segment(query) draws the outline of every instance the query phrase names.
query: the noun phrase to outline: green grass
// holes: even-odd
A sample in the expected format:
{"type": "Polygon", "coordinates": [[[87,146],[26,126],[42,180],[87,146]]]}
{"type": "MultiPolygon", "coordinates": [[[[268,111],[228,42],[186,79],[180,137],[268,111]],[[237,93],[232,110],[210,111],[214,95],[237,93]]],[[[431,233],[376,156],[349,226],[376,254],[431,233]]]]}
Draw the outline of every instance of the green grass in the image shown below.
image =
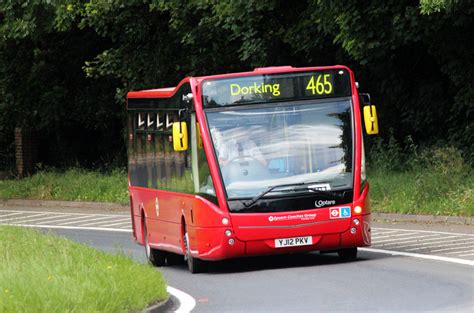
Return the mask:
{"type": "Polygon", "coordinates": [[[0,226],[0,312],[130,312],[139,311],[157,300],[164,300],[167,296],[165,283],[160,272],[148,265],[136,263],[128,257],[119,254],[113,255],[102,252],[57,236],[47,235],[34,230],[9,226],[0,226]]]}
{"type": "Polygon", "coordinates": [[[370,194],[372,206],[372,211],[379,212],[414,214],[445,215],[454,216],[474,216],[474,177],[471,175],[458,175],[449,179],[441,175],[421,169],[418,171],[394,172],[387,172],[377,171],[369,172],[370,194]]]}
{"type": "Polygon", "coordinates": [[[370,152],[371,160],[368,174],[371,187],[370,195],[372,202],[373,211],[413,214],[448,215],[453,216],[474,216],[474,171],[470,162],[465,158],[460,150],[453,147],[448,146],[419,149],[408,141],[408,147],[403,149],[410,152],[401,153],[402,149],[393,139],[388,145],[377,144],[370,152]]]}
{"type": "Polygon", "coordinates": [[[53,200],[86,201],[109,202],[113,202],[125,204],[129,202],[127,187],[127,173],[123,170],[115,170],[108,173],[102,173],[77,169],[71,169],[63,172],[55,171],[41,171],[30,177],[22,179],[16,179],[0,180],[0,199],[30,199],[53,200]]]}

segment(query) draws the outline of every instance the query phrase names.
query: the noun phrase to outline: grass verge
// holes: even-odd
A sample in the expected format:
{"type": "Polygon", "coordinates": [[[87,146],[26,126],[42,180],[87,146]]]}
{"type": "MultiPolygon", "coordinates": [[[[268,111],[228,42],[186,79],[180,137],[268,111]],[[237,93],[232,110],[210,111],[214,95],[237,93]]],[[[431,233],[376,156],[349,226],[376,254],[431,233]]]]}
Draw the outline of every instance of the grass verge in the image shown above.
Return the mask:
{"type": "Polygon", "coordinates": [[[0,312],[128,312],[139,311],[154,301],[166,299],[167,295],[165,283],[160,272],[147,265],[136,263],[128,257],[118,254],[114,255],[105,253],[54,235],[44,234],[34,230],[9,226],[0,226],[0,253],[2,257],[0,264],[0,312]]]}
{"type": "Polygon", "coordinates": [[[16,179],[0,180],[0,199],[29,199],[52,200],[85,201],[112,202],[125,204],[129,202],[127,187],[127,173],[123,170],[115,170],[108,173],[102,173],[77,169],[70,169],[64,172],[54,171],[41,171],[32,176],[20,180],[16,179]]]}
{"type": "Polygon", "coordinates": [[[369,173],[370,191],[370,195],[372,206],[372,211],[381,212],[412,214],[444,215],[453,216],[474,216],[474,177],[470,175],[454,177],[447,179],[438,173],[418,171],[394,172],[387,172],[376,171],[369,173]],[[457,182],[452,182],[453,178],[457,182]]]}
{"type": "Polygon", "coordinates": [[[462,155],[461,151],[453,147],[436,147],[423,150],[411,145],[406,149],[412,152],[403,154],[398,144],[393,142],[384,146],[377,146],[371,152],[371,161],[369,175],[369,179],[372,188],[370,193],[374,211],[413,214],[447,215],[454,216],[474,216],[474,172],[471,164],[462,155]]]}

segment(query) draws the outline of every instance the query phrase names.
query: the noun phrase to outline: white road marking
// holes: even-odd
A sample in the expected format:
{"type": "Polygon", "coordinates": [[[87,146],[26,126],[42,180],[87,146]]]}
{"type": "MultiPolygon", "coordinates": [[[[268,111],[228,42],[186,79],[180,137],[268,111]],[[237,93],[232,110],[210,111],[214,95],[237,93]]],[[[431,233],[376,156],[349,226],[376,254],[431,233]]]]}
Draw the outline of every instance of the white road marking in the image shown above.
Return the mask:
{"type": "Polygon", "coordinates": [[[188,294],[182,291],[168,285],[167,290],[168,292],[179,300],[180,304],[179,308],[174,312],[179,313],[187,313],[192,311],[196,305],[196,302],[194,298],[188,294]]]}
{"type": "Polygon", "coordinates": [[[465,246],[460,246],[462,247],[452,247],[439,249],[431,250],[432,253],[448,251],[455,250],[461,250],[460,253],[468,251],[469,250],[465,250],[470,248],[471,247],[466,248],[465,246]]]}
{"type": "Polygon", "coordinates": [[[380,235],[373,235],[377,238],[383,239],[387,238],[402,237],[415,235],[419,235],[415,232],[411,233],[399,233],[391,235],[384,235],[386,234],[380,235]]]}
{"type": "MultiPolygon", "coordinates": [[[[389,242],[399,241],[401,239],[399,238],[390,239],[386,240],[382,240],[380,241],[375,238],[374,241],[374,243],[379,244],[383,244],[389,242]]],[[[432,234],[428,235],[421,235],[414,237],[410,237],[413,239],[432,238],[430,237],[437,236],[439,237],[440,236],[436,234],[432,234]]]]}
{"type": "MultiPolygon", "coordinates": [[[[434,248],[438,248],[451,247],[461,245],[466,246],[466,243],[464,242],[459,242],[457,243],[453,243],[437,245],[428,245],[424,246],[422,245],[418,247],[414,248],[407,249],[404,251],[414,251],[430,249],[434,248]]],[[[430,250],[434,252],[436,250],[430,250]]]]}
{"type": "MultiPolygon", "coordinates": [[[[96,221],[109,220],[112,218],[109,216],[98,216],[97,218],[94,214],[93,218],[88,219],[88,220],[82,222],[90,223],[88,222],[96,221]]],[[[66,225],[67,223],[63,224],[61,225],[66,225]]],[[[95,223],[91,223],[89,224],[93,224],[95,223]]],[[[83,224],[84,226],[86,225],[84,224],[83,224]]],[[[68,221],[67,219],[66,221],[68,221]]],[[[71,224],[73,224],[72,222],[71,224]]]]}
{"type": "MultiPolygon", "coordinates": [[[[474,237],[474,234],[457,233],[449,232],[432,231],[422,230],[415,230],[415,232],[424,233],[433,233],[450,235],[454,235],[467,236],[474,237]]],[[[414,230],[399,229],[389,228],[378,228],[378,230],[385,229],[391,231],[412,232],[414,232],[414,230]]]]}
{"type": "MultiPolygon", "coordinates": [[[[90,215],[86,216],[76,216],[72,217],[58,216],[51,216],[48,218],[46,217],[44,218],[34,219],[30,221],[36,223],[40,220],[43,221],[40,223],[63,223],[63,221],[67,222],[72,221],[79,220],[79,221],[85,218],[90,217],[90,215]]],[[[27,221],[22,222],[25,223],[27,223],[27,221]]]]}
{"type": "Polygon", "coordinates": [[[386,254],[404,256],[412,257],[417,258],[428,259],[432,260],[448,262],[460,264],[472,266],[474,266],[474,261],[462,259],[448,257],[422,254],[412,253],[396,251],[385,250],[381,249],[367,248],[359,248],[360,250],[369,252],[386,254]]]}
{"type": "Polygon", "coordinates": [[[56,223],[56,219],[65,219],[66,217],[61,215],[57,216],[50,216],[49,214],[49,216],[38,218],[36,218],[32,221],[34,222],[41,221],[45,220],[49,222],[51,220],[55,220],[56,223]]]}
{"type": "Polygon", "coordinates": [[[119,218],[121,219],[110,220],[98,222],[94,222],[81,225],[84,226],[92,226],[90,225],[97,226],[103,224],[114,222],[123,221],[129,221],[130,223],[130,218],[119,218]]]}
{"type": "MultiPolygon", "coordinates": [[[[430,242],[433,241],[437,241],[433,244],[436,244],[440,242],[451,241],[455,240],[460,237],[458,236],[451,236],[441,237],[437,234],[436,237],[428,239],[418,240],[413,240],[401,241],[391,244],[387,244],[387,246],[401,244],[409,244],[408,246],[414,246],[423,244],[427,243],[427,245],[432,243],[430,242]],[[410,244],[412,243],[414,243],[415,244],[410,244]],[[442,238],[441,240],[439,239],[442,238]]],[[[463,240],[469,240],[464,238],[463,238],[463,240]]],[[[377,243],[379,242],[374,242],[377,243]]]]}
{"type": "Polygon", "coordinates": [[[84,222],[84,221],[82,220],[87,219],[86,222],[88,222],[92,220],[96,220],[108,218],[106,217],[101,217],[93,218],[96,216],[92,215],[87,215],[89,216],[80,217],[69,219],[66,220],[66,223],[61,222],[60,221],[61,225],[67,225],[84,222]]]}
{"type": "Polygon", "coordinates": [[[128,225],[126,225],[118,227],[118,229],[128,229],[132,228],[132,225],[130,224],[128,225]]]}
{"type": "Polygon", "coordinates": [[[463,257],[470,256],[474,256],[474,252],[466,254],[460,254],[459,256],[463,257]]]}
{"type": "Polygon", "coordinates": [[[110,224],[102,225],[100,226],[104,227],[110,227],[119,225],[130,226],[131,228],[131,222],[129,221],[125,222],[122,222],[110,224]]]}
{"type": "Polygon", "coordinates": [[[373,233],[379,233],[388,234],[393,233],[397,233],[399,232],[394,230],[392,231],[384,231],[384,228],[380,228],[378,229],[372,229],[373,231],[373,233]]]}
{"type": "Polygon", "coordinates": [[[17,213],[1,214],[0,217],[3,218],[9,216],[23,214],[23,212],[21,213],[17,212],[17,213]]]}
{"type": "MultiPolygon", "coordinates": [[[[448,252],[444,253],[447,255],[454,254],[459,254],[459,256],[464,256],[461,254],[460,255],[458,251],[451,251],[453,252],[448,252]]],[[[470,255],[470,253],[474,253],[474,250],[467,250],[461,253],[463,253],[468,252],[470,255]]]]}
{"type": "MultiPolygon", "coordinates": [[[[61,215],[78,215],[83,216],[84,214],[85,213],[80,213],[58,212],[42,211],[40,212],[44,214],[61,215]]],[[[99,213],[95,214],[95,213],[92,215],[103,216],[116,217],[120,216],[125,217],[129,216],[129,214],[101,214],[99,213]]],[[[0,209],[1,212],[15,212],[24,214],[31,213],[35,213],[39,211],[30,211],[10,210],[6,210],[0,209]]]]}
{"type": "Polygon", "coordinates": [[[10,226],[34,227],[32,228],[44,228],[61,229],[82,230],[91,230],[104,231],[119,232],[123,232],[132,233],[132,229],[125,229],[111,228],[91,227],[70,226],[50,225],[45,225],[25,224],[15,224],[10,226]]]}
{"type": "Polygon", "coordinates": [[[39,216],[47,215],[43,213],[38,213],[36,214],[30,215],[17,217],[13,217],[5,219],[1,219],[0,222],[10,221],[11,220],[16,220],[14,221],[18,220],[29,219],[32,217],[39,216]]]}

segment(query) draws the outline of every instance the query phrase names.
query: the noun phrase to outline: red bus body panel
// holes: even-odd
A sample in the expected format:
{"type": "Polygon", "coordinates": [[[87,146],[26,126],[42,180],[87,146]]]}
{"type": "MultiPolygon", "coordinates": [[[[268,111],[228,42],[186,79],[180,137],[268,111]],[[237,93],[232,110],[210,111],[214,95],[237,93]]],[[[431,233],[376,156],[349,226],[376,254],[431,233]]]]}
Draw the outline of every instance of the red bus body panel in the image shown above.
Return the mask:
{"type": "Polygon", "coordinates": [[[362,130],[358,96],[353,73],[348,67],[338,65],[336,66],[297,68],[289,67],[270,67],[248,72],[198,77],[189,77],[181,81],[177,87],[132,92],[128,93],[127,98],[165,98],[173,96],[183,83],[189,82],[193,93],[196,118],[199,125],[205,152],[218,201],[217,205],[197,195],[180,193],[132,186],[129,185],[133,231],[133,237],[138,244],[144,245],[143,226],[145,221],[150,234],[149,243],[154,248],[175,253],[184,254],[183,237],[184,223],[188,232],[191,255],[204,260],[218,260],[244,256],[320,250],[333,250],[344,248],[369,246],[371,242],[370,227],[370,203],[368,195],[369,184],[365,183],[364,188],[359,188],[361,182],[362,130]],[[351,218],[331,219],[330,212],[331,208],[316,208],[309,210],[278,213],[229,213],[224,188],[220,179],[219,170],[212,145],[201,100],[201,85],[204,80],[267,74],[331,69],[342,68],[347,70],[351,76],[354,126],[354,191],[353,201],[344,205],[351,208],[351,218]],[[286,248],[275,248],[275,239],[297,237],[312,236],[312,245],[286,248]],[[362,212],[358,214],[353,213],[356,206],[362,207],[362,212]],[[222,223],[223,218],[230,220],[228,226],[222,223]],[[353,221],[354,217],[361,221],[357,226],[353,221]],[[225,235],[225,230],[231,230],[231,237],[225,235]],[[234,244],[227,243],[230,238],[234,238],[234,244]],[[356,229],[355,234],[351,233],[351,227],[356,229]]]}

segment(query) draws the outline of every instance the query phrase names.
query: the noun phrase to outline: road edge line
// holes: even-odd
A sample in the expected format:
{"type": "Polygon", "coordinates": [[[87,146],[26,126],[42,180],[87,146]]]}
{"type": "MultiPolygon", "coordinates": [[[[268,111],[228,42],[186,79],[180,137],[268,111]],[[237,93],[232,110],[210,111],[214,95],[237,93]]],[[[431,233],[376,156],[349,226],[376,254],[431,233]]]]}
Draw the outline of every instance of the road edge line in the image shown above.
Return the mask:
{"type": "Polygon", "coordinates": [[[192,311],[196,305],[196,302],[194,298],[188,294],[180,290],[170,286],[167,286],[167,290],[168,292],[179,300],[180,304],[179,308],[174,312],[179,313],[187,313],[192,311]]]}
{"type": "Polygon", "coordinates": [[[474,266],[474,261],[454,258],[448,257],[421,254],[404,252],[397,251],[393,251],[381,249],[369,248],[359,248],[360,250],[369,252],[386,254],[404,256],[412,257],[417,258],[428,259],[432,260],[448,262],[460,264],[472,266],[474,266]]]}

